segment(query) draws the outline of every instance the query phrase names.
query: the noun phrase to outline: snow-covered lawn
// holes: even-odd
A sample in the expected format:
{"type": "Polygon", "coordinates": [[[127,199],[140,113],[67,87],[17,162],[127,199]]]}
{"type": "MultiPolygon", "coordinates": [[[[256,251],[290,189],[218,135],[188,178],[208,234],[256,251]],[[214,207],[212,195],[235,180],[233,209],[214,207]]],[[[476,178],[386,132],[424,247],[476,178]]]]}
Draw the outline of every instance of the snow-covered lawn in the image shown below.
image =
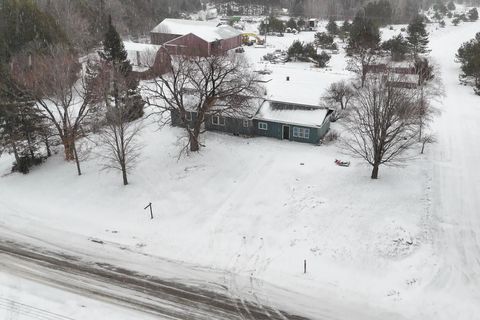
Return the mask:
{"type": "MultiPolygon", "coordinates": [[[[165,127],[160,130],[151,122],[141,135],[144,146],[141,160],[130,176],[131,185],[123,188],[119,173],[101,171],[95,155],[83,163],[84,176],[76,177],[74,164],[64,163],[60,153],[27,175],[8,174],[12,158],[4,156],[0,159],[0,228],[14,230],[35,237],[58,241],[59,235],[72,234],[72,239],[63,235],[61,247],[67,247],[74,237],[90,245],[89,237],[106,241],[101,250],[109,251],[109,246],[115,244],[135,251],[234,273],[251,281],[239,281],[236,289],[248,296],[271,297],[273,304],[317,318],[367,319],[473,319],[480,313],[479,294],[479,246],[475,238],[480,231],[477,197],[480,178],[475,166],[480,159],[474,145],[479,135],[480,98],[474,96],[472,89],[459,86],[457,79],[459,68],[453,61],[456,48],[480,30],[480,23],[467,23],[432,33],[432,55],[442,66],[447,92],[442,115],[435,125],[440,143],[428,147],[427,156],[419,156],[405,167],[381,168],[379,181],[370,181],[370,169],[361,162],[342,155],[337,145],[315,146],[264,138],[241,138],[212,132],[205,135],[206,147],[200,153],[177,159],[182,129],[165,127]],[[284,288],[296,295],[270,295],[271,285],[284,288]],[[333,165],[336,158],[352,160],[352,167],[344,168],[333,165]],[[153,203],[154,221],[143,208],[149,202],[153,203]],[[303,274],[303,262],[307,259],[307,274],[303,274]]],[[[343,55],[336,55],[329,70],[318,70],[305,63],[270,65],[272,81],[266,84],[269,96],[317,105],[325,87],[334,81],[348,78],[343,55]]],[[[256,64],[265,53],[285,48],[295,39],[313,40],[313,32],[270,39],[273,48],[248,48],[246,53],[256,64]]]]}

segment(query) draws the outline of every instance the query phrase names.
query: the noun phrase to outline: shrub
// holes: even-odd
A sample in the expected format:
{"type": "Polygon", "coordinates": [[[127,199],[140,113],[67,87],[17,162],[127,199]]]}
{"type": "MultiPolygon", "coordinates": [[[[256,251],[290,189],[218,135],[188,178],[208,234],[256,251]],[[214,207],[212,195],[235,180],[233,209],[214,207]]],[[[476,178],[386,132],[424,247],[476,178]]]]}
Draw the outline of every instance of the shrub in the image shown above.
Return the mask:
{"type": "Polygon", "coordinates": [[[13,172],[17,172],[25,174],[28,174],[33,166],[39,165],[45,161],[45,157],[37,157],[33,158],[33,159],[28,156],[21,156],[18,163],[14,161],[11,171],[13,172]]]}
{"type": "Polygon", "coordinates": [[[325,136],[323,139],[323,142],[326,143],[331,143],[337,141],[339,139],[340,135],[338,132],[334,130],[330,130],[325,136]]]}

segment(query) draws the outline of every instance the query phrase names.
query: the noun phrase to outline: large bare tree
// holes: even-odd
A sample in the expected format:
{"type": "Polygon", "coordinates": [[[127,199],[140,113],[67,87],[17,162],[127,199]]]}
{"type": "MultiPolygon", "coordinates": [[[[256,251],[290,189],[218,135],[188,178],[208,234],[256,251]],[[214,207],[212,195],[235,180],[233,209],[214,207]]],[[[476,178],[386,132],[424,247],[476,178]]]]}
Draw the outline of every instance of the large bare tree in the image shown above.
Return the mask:
{"type": "Polygon", "coordinates": [[[96,77],[84,72],[76,54],[68,48],[61,46],[50,46],[47,51],[33,56],[26,53],[21,54],[14,58],[13,72],[15,80],[28,96],[42,109],[45,116],[55,128],[64,148],[65,160],[70,161],[76,161],[78,175],[82,174],[75,144],[82,133],[81,129],[84,122],[96,109],[96,77]]]}
{"type": "Polygon", "coordinates": [[[208,57],[184,56],[175,56],[171,58],[172,63],[167,73],[160,75],[144,88],[148,104],[156,107],[165,120],[166,113],[178,115],[188,135],[188,142],[186,147],[193,151],[199,151],[201,145],[200,136],[204,131],[204,123],[208,116],[216,115],[241,117],[250,106],[251,99],[260,95],[260,89],[257,76],[252,72],[244,58],[238,55],[219,55],[208,57]],[[190,117],[193,112],[194,116],[190,117]]]}
{"type": "MultiPolygon", "coordinates": [[[[417,89],[392,85],[392,81],[385,80],[392,79],[392,75],[382,74],[368,77],[363,88],[358,88],[351,104],[352,107],[347,118],[347,134],[343,142],[344,149],[352,155],[363,159],[373,167],[371,175],[371,179],[378,179],[379,166],[397,164],[406,160],[405,151],[416,143],[419,129],[418,125],[419,111],[418,97],[419,93],[417,89]]],[[[397,84],[401,82],[400,76],[396,75],[394,80],[397,84]]]]}

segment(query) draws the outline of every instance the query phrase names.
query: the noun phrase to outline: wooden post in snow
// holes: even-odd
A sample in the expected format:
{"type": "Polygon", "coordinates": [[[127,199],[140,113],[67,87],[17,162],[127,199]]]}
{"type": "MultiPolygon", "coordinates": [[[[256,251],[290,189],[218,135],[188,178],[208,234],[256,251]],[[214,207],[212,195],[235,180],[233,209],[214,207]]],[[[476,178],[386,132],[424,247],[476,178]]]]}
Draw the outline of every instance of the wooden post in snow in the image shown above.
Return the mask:
{"type": "Polygon", "coordinates": [[[143,209],[146,210],[148,208],[150,208],[150,211],[151,219],[155,218],[153,216],[152,204],[151,202],[143,209]]]}

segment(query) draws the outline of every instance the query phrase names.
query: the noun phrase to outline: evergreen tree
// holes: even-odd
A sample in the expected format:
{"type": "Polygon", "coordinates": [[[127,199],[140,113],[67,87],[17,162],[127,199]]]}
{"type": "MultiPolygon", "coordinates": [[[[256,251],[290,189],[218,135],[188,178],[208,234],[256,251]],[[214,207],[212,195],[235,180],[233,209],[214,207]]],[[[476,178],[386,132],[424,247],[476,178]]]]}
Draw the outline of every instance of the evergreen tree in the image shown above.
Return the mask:
{"type": "Polygon", "coordinates": [[[326,29],[330,35],[337,35],[339,33],[339,29],[337,24],[333,17],[332,16],[329,20],[328,25],[327,23],[326,29]]]}
{"type": "Polygon", "coordinates": [[[471,8],[473,9],[469,10],[468,14],[468,18],[470,21],[474,21],[478,20],[479,16],[477,8],[471,8]]]}
{"type": "Polygon", "coordinates": [[[297,22],[294,20],[296,19],[290,18],[286,25],[286,27],[290,28],[291,29],[298,29],[297,22]]]}
{"type": "Polygon", "coordinates": [[[318,56],[317,54],[315,61],[316,59],[317,65],[320,68],[325,68],[328,64],[331,58],[330,54],[329,56],[325,51],[322,51],[318,56]]]}
{"type": "Polygon", "coordinates": [[[420,54],[424,54],[428,52],[429,37],[426,29],[426,25],[424,21],[424,16],[417,15],[409,24],[407,30],[407,35],[408,33],[407,39],[409,43],[411,51],[416,58],[420,54]]]}
{"type": "Polygon", "coordinates": [[[317,47],[320,47],[325,49],[330,48],[332,47],[334,43],[334,37],[324,32],[319,32],[315,34],[315,38],[314,42],[317,47]]]}
{"type": "Polygon", "coordinates": [[[121,104],[130,106],[129,115],[130,113],[130,120],[134,120],[143,116],[144,112],[143,113],[144,102],[141,97],[138,87],[139,83],[132,71],[132,67],[128,59],[128,55],[126,51],[122,40],[112,22],[111,16],[108,20],[108,26],[103,43],[103,51],[99,51],[99,55],[104,62],[111,68],[110,72],[113,72],[112,79],[113,85],[112,96],[114,100],[116,107],[120,107],[121,104]],[[120,92],[117,81],[121,78],[127,85],[127,92],[120,92]]]}
{"type": "Polygon", "coordinates": [[[293,57],[296,61],[303,53],[303,44],[299,40],[295,40],[289,48],[287,52],[290,59],[291,58],[293,57]]]}
{"type": "Polygon", "coordinates": [[[385,50],[390,51],[392,59],[392,60],[397,61],[401,61],[405,59],[405,55],[409,52],[409,44],[401,34],[400,34],[386,41],[382,44],[382,49],[385,50]]]}
{"type": "Polygon", "coordinates": [[[449,1],[447,5],[447,9],[450,11],[452,11],[456,10],[456,7],[453,1],[449,1]]]}
{"type": "Polygon", "coordinates": [[[46,142],[48,151],[48,140],[44,139],[49,129],[39,109],[19,90],[15,86],[11,78],[6,72],[4,68],[0,72],[2,79],[0,86],[0,153],[6,152],[14,155],[15,159],[13,170],[28,174],[30,167],[42,161],[42,157],[38,152],[41,143],[46,142]]]}
{"type": "Polygon", "coordinates": [[[350,51],[355,51],[359,49],[375,49],[379,47],[380,41],[380,34],[378,26],[370,19],[365,18],[365,16],[361,14],[357,14],[350,28],[350,36],[348,42],[348,46],[350,51]]]}
{"type": "Polygon", "coordinates": [[[480,32],[476,34],[475,38],[463,44],[459,49],[456,56],[461,64],[462,78],[472,78],[474,82],[476,93],[480,95],[480,32]]]}

